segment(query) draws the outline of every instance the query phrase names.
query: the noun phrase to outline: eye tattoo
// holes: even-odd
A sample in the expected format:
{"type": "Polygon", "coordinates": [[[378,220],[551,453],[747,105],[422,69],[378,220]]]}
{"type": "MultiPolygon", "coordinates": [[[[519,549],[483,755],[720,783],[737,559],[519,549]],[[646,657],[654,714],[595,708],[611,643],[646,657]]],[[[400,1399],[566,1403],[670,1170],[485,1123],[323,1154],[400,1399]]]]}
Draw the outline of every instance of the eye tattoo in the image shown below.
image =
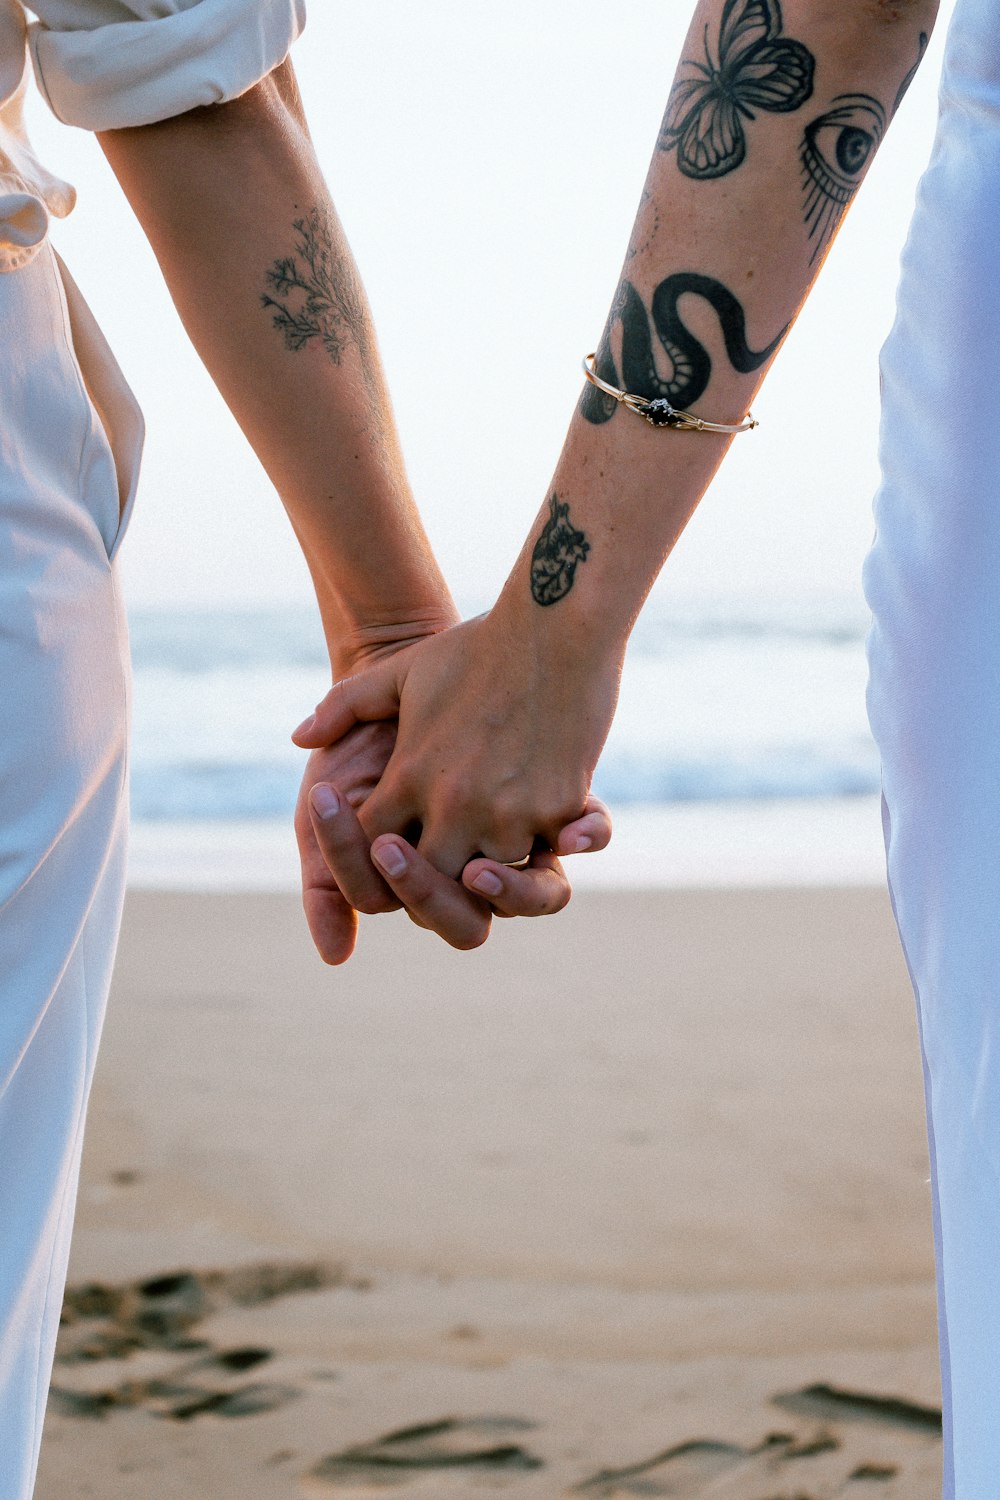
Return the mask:
{"type": "MultiPolygon", "coordinates": [[[[788,329],[784,328],[764,349],[755,350],[747,343],[745,310],[736,296],[723,284],[711,277],[684,271],[665,278],[653,291],[648,313],[638,290],[626,279],[620,284],[595,361],[595,372],[608,383],[648,398],[666,398],[674,408],[687,409],[703,395],[711,381],[712,359],[705,347],[688,329],[677,308],[682,297],[693,294],[706,300],[716,313],[730,365],[740,374],[750,374],[761,368],[777,348],[788,329]],[[620,381],[611,348],[611,333],[619,323],[622,331],[620,381]],[[670,375],[661,375],[654,354],[653,333],[670,362],[670,375]]],[[[580,415],[596,426],[608,420],[616,414],[620,404],[588,382],[580,402],[580,415]]]]}
{"type": "Polygon", "coordinates": [[[705,62],[686,58],[672,88],[658,144],[661,150],[677,149],[677,164],[683,175],[700,180],[719,178],[739,167],[746,155],[746,138],[743,121],[755,119],[754,109],[781,113],[796,110],[812,96],[815,61],[804,44],[780,37],[782,22],[779,0],[726,0],[721,20],[717,59],[712,56],[706,25],[704,41],[705,62]]]}
{"type": "Polygon", "coordinates": [[[554,492],[549,499],[549,515],[533,551],[531,562],[531,590],[534,600],[543,607],[554,604],[567,595],[573,586],[577,565],[586,561],[591,547],[583,532],[575,529],[569,519],[569,503],[560,503],[554,492]]]}
{"type": "Polygon", "coordinates": [[[838,227],[882,138],[886,127],[885,114],[881,104],[870,95],[840,95],[832,101],[835,106],[808,125],[804,133],[800,150],[804,195],[804,215],[810,240],[815,242],[810,260],[813,264],[838,227]]]}
{"type": "Polygon", "coordinates": [[[364,305],[353,267],[335,250],[329,224],[316,206],[292,224],[297,236],[295,250],[302,263],[294,255],[277,260],[266,273],[266,284],[277,296],[263,293],[260,304],[272,312],[273,326],[282,334],[287,348],[296,353],[318,338],[333,363],[339,366],[345,347],[354,342],[365,361],[367,350],[364,305]]]}

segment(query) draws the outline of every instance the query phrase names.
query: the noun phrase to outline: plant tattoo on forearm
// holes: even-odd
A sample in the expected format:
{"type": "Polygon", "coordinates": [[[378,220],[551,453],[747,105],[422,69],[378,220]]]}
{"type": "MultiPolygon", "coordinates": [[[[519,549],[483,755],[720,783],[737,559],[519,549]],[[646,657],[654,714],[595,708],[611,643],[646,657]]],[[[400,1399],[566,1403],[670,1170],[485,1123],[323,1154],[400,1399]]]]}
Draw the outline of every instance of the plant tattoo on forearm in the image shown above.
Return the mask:
{"type": "Polygon", "coordinates": [[[548,502],[549,514],[532,554],[530,574],[531,590],[535,602],[542,606],[550,606],[566,596],[573,587],[577,566],[587,560],[591,548],[584,532],[576,529],[569,520],[569,504],[560,502],[554,492],[548,502]]]}
{"type": "Polygon", "coordinates": [[[815,60],[803,43],[781,37],[782,19],[779,0],[727,0],[722,11],[716,58],[712,55],[707,24],[704,36],[705,61],[684,58],[669,98],[659,141],[660,149],[677,151],[677,166],[684,175],[699,180],[719,178],[738,168],[746,156],[747,145],[744,121],[755,121],[754,109],[780,113],[795,111],[812,96],[815,60]]]}
{"type": "MultiPolygon", "coordinates": [[[[745,312],[738,298],[720,281],[691,271],[670,275],[655,287],[648,312],[638,291],[628,279],[621,281],[595,360],[596,373],[609,384],[650,399],[665,398],[675,409],[686,410],[706,392],[712,376],[712,359],[702,343],[688,330],[677,309],[683,295],[694,294],[706,300],[717,314],[726,352],[732,367],[740,374],[755,373],[770,359],[788,330],[786,326],[761,350],[752,349],[747,342],[745,312]],[[654,355],[653,332],[670,362],[670,375],[660,374],[654,355]],[[618,324],[621,328],[621,380],[612,351],[611,335],[618,324]]],[[[580,401],[580,414],[596,426],[613,418],[620,403],[588,383],[580,401]]]]}
{"type": "Polygon", "coordinates": [[[345,348],[353,342],[364,360],[367,350],[364,303],[354,270],[347,258],[335,248],[329,221],[316,206],[292,224],[297,236],[294,255],[278,259],[265,274],[269,291],[262,294],[261,305],[272,313],[272,324],[283,336],[287,349],[297,353],[315,340],[319,340],[333,364],[340,365],[345,348]]]}

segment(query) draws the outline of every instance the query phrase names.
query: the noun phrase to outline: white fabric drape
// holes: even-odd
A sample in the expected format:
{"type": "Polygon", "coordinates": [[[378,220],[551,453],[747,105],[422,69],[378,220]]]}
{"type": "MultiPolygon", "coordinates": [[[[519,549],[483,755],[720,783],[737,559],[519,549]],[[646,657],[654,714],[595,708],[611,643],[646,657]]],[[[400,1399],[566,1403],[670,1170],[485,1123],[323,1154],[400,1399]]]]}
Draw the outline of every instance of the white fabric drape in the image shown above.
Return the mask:
{"type": "Polygon", "coordinates": [[[28,45],[46,96],[63,120],[97,129],[140,124],[239,96],[282,61],[303,22],[303,0],[36,0],[32,25],[18,0],[0,0],[0,500],[0,1500],[31,1500],[67,1265],[85,1115],[111,976],[124,891],[129,670],[126,630],[115,561],[135,500],[143,437],[140,411],[91,313],[48,240],[50,218],[72,210],[75,192],[38,162],[23,127],[23,99],[30,76],[28,45]]]}
{"type": "Polygon", "coordinates": [[[950,29],[941,88],[940,120],[931,162],[922,180],[903,261],[896,323],[883,351],[882,483],[875,505],[877,534],[864,574],[871,609],[869,714],[881,754],[889,878],[899,926],[916,991],[925,1069],[937,1258],[945,1428],[945,1494],[948,1500],[994,1500],[1000,1472],[1000,787],[1000,186],[1000,10],[994,0],[960,0],[950,29]]]}

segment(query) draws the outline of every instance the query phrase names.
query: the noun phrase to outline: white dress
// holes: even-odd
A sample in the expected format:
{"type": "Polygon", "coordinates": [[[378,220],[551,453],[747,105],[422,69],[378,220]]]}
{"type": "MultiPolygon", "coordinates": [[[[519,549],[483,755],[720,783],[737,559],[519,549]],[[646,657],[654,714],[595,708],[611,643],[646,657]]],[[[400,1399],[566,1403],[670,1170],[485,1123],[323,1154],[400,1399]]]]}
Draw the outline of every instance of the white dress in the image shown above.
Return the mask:
{"type": "Polygon", "coordinates": [[[41,89],[60,118],[92,129],[146,123],[243,93],[283,59],[303,22],[302,0],[36,0],[34,25],[16,0],[0,0],[0,904],[0,1500],[27,1500],[32,1491],[69,1250],[84,1120],[120,921],[124,881],[129,673],[125,626],[114,561],[133,503],[142,445],[142,416],[88,308],[47,240],[49,219],[72,209],[74,191],[45,170],[32,155],[20,120],[29,46],[41,89]]]}

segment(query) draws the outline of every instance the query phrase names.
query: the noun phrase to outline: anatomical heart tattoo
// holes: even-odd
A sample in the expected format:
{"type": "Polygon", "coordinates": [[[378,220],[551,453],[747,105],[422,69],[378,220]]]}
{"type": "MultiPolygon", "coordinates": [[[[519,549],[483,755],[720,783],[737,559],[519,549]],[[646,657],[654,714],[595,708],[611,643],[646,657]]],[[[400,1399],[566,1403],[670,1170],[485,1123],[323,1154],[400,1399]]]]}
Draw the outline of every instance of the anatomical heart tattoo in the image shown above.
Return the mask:
{"type": "Polygon", "coordinates": [[[577,565],[586,561],[591,546],[582,531],[575,529],[569,519],[569,503],[560,503],[554,492],[549,500],[549,516],[533,551],[531,563],[531,594],[539,605],[548,606],[557,602],[568,594],[573,586],[577,565]]]}

